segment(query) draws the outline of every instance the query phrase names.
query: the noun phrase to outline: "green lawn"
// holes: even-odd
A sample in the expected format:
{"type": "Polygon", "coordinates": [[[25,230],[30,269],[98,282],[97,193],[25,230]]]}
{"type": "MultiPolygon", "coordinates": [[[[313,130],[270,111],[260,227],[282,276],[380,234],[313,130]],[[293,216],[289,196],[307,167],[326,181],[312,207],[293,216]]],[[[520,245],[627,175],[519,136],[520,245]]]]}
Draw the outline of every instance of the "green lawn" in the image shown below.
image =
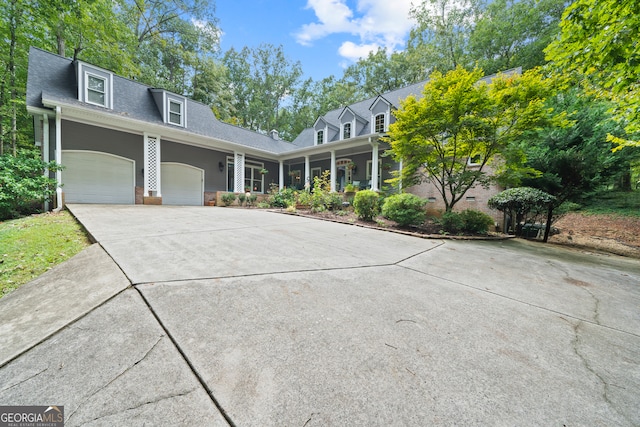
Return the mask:
{"type": "Polygon", "coordinates": [[[0,222],[0,297],[35,278],[54,266],[70,258],[91,244],[83,230],[67,210],[57,213],[51,213],[36,215],[19,219],[0,222]]]}

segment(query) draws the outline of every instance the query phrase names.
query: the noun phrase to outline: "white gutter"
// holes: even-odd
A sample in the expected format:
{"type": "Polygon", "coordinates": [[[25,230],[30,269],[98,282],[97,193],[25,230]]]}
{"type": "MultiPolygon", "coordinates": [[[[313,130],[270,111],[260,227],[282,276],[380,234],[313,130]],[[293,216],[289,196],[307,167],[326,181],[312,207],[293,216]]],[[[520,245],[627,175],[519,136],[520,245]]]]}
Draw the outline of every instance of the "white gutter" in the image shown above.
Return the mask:
{"type": "Polygon", "coordinates": [[[154,124],[141,120],[113,114],[104,114],[99,111],[91,110],[81,107],[52,100],[42,99],[43,105],[52,108],[62,107],[65,111],[65,120],[101,126],[136,134],[143,136],[144,132],[161,135],[163,140],[168,140],[209,149],[216,149],[229,152],[234,152],[241,148],[245,154],[262,157],[269,160],[277,161],[281,155],[272,152],[216,138],[206,136],[178,128],[174,129],[162,124],[154,124]]]}

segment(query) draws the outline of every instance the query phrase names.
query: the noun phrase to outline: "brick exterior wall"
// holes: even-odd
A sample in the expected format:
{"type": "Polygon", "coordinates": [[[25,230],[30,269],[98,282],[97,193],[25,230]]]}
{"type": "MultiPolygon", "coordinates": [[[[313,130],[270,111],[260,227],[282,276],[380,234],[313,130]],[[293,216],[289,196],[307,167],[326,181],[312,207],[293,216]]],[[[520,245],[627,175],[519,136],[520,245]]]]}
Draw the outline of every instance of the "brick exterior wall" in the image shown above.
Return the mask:
{"type": "MultiPolygon", "coordinates": [[[[474,209],[485,213],[492,217],[500,230],[503,228],[503,213],[497,210],[489,208],[488,203],[489,198],[503,190],[503,188],[495,184],[492,184],[486,188],[480,185],[470,189],[454,207],[454,211],[462,211],[468,209],[474,209]]],[[[445,211],[445,207],[443,199],[435,185],[429,182],[425,182],[421,184],[405,189],[408,192],[429,200],[427,207],[428,215],[439,216],[445,211]]],[[[490,168],[486,169],[490,174],[490,168]]]]}

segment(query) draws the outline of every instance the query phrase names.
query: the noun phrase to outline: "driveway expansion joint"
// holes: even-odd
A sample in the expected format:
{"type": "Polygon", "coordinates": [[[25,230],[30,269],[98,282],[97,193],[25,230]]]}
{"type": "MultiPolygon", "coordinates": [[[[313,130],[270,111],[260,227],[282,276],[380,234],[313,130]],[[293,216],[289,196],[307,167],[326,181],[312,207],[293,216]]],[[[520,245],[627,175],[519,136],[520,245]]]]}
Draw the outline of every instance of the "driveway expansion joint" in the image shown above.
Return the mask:
{"type": "Polygon", "coordinates": [[[149,310],[181,356],[197,380],[204,389],[214,405],[218,410],[230,427],[235,427],[235,424],[228,414],[218,401],[213,392],[195,368],[195,367],[185,353],[153,308],[141,290],[134,286],[134,287],[146,305],[149,310]]]}

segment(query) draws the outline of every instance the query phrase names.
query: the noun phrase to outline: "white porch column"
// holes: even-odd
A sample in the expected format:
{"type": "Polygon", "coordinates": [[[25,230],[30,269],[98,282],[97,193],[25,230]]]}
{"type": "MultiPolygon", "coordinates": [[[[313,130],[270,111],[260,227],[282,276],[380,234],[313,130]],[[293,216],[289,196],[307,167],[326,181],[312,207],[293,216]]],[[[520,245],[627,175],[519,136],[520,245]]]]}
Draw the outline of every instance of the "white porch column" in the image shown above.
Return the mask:
{"type": "Polygon", "coordinates": [[[308,155],[304,157],[305,161],[305,165],[304,178],[305,176],[304,188],[307,188],[307,183],[311,184],[311,182],[310,159],[308,155]]]}
{"type": "MultiPolygon", "coordinates": [[[[55,160],[58,165],[62,164],[61,148],[62,143],[61,138],[61,107],[57,105],[56,110],[56,121],[55,123],[56,127],[55,131],[56,137],[55,160]]],[[[59,168],[56,172],[56,179],[57,183],[56,194],[56,209],[62,209],[63,205],[62,194],[62,172],[59,168]]]]}
{"type": "Polygon", "coordinates": [[[279,180],[278,178],[279,186],[279,190],[282,190],[284,187],[284,166],[283,161],[279,161],[279,180]]]}
{"type": "Polygon", "coordinates": [[[378,148],[380,143],[376,142],[372,143],[373,147],[372,154],[372,160],[371,183],[371,190],[375,191],[379,191],[378,185],[379,171],[379,152],[378,148]]]}
{"type": "Polygon", "coordinates": [[[245,172],[245,158],[244,153],[234,152],[234,192],[239,193],[244,192],[245,172]]]}
{"type": "Polygon", "coordinates": [[[154,192],[155,197],[161,197],[161,142],[159,136],[144,133],[144,140],[144,197],[149,197],[154,192]]]}
{"type": "Polygon", "coordinates": [[[336,165],[336,155],[335,150],[331,150],[330,154],[331,154],[330,176],[330,184],[331,182],[330,191],[335,193],[336,189],[336,178],[337,174],[336,165]]]}
{"type": "MultiPolygon", "coordinates": [[[[401,174],[403,167],[403,160],[401,159],[399,163],[399,173],[401,174]]],[[[400,174],[399,187],[399,190],[401,193],[402,189],[402,181],[401,176],[400,174]]]]}
{"type": "MultiPolygon", "coordinates": [[[[43,116],[43,142],[42,140],[43,148],[43,159],[46,163],[50,161],[50,149],[49,144],[50,146],[49,131],[49,118],[46,112],[43,116]]],[[[49,203],[49,197],[45,202],[44,207],[45,211],[49,211],[50,208],[49,203]]],[[[45,167],[44,175],[47,179],[50,178],[49,173],[49,169],[45,167]]]]}

